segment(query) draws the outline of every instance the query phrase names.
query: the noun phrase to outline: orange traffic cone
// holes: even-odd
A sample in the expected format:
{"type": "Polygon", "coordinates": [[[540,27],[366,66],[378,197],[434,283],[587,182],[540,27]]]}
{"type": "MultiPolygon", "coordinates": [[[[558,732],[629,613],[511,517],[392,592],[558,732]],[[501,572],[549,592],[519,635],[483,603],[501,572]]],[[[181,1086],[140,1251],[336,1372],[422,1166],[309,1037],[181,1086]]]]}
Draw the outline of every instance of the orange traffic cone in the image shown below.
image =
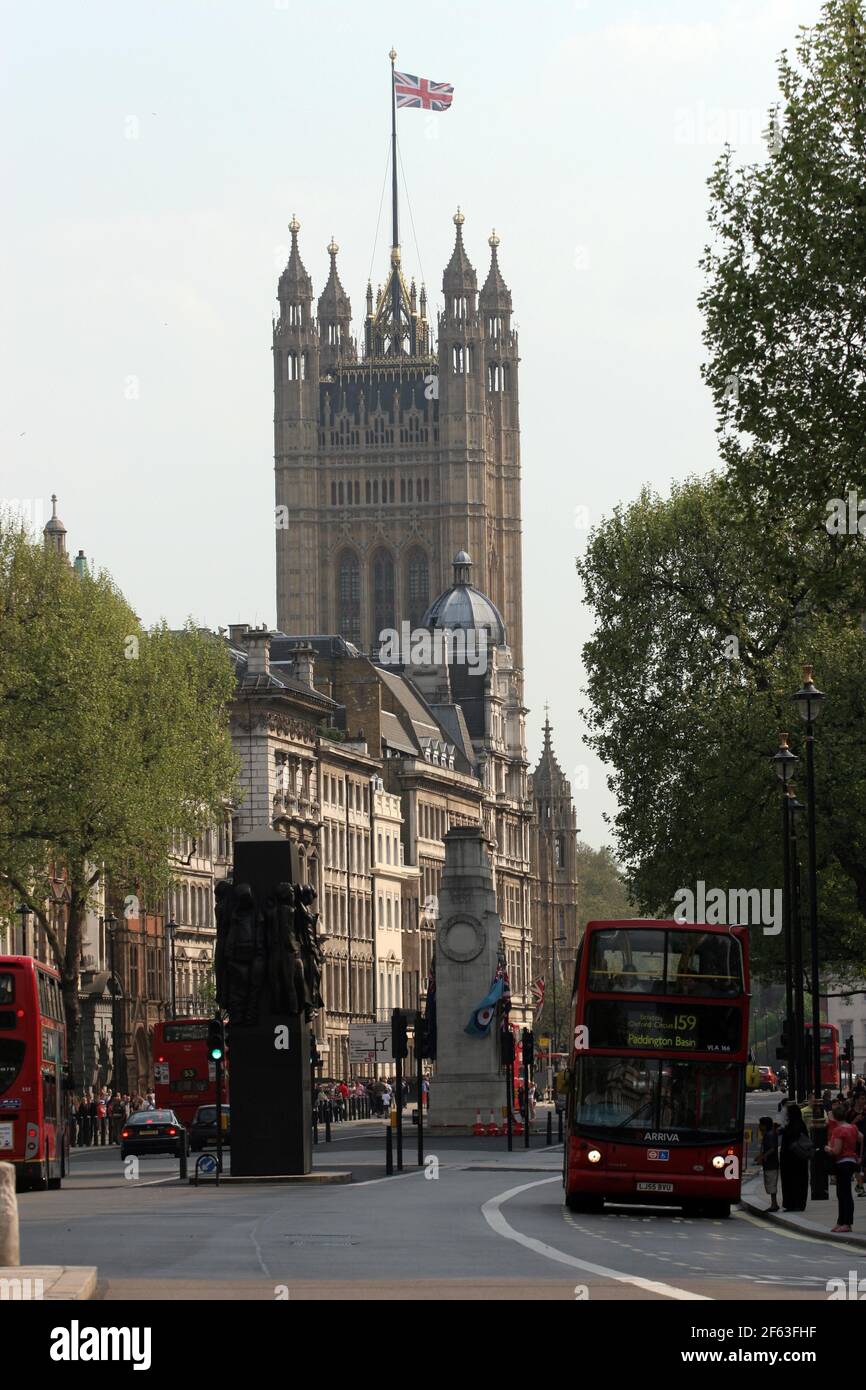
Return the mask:
{"type": "Polygon", "coordinates": [[[472,1128],[472,1134],[475,1136],[483,1136],[485,1133],[485,1129],[481,1121],[480,1110],[476,1110],[476,1115],[474,1124],[472,1128]]]}
{"type": "Polygon", "coordinates": [[[486,1132],[488,1136],[495,1136],[499,1133],[494,1116],[493,1110],[491,1108],[489,1122],[487,1126],[486,1132]]]}

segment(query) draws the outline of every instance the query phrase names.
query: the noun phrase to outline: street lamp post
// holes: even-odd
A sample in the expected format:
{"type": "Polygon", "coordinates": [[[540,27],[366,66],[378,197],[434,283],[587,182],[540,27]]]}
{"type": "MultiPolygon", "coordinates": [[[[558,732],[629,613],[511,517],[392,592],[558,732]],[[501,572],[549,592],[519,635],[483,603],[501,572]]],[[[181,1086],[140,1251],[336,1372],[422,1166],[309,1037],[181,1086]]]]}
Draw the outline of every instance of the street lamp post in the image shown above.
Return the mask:
{"type": "Polygon", "coordinates": [[[812,665],[803,666],[803,685],[793,698],[806,725],[808,859],[812,1002],[812,1066],[813,1090],[816,1097],[821,1094],[821,1065],[820,992],[817,914],[816,823],[814,755],[814,724],[819,715],[824,694],[814,685],[812,665]]]}
{"type": "Polygon", "coordinates": [[[787,789],[790,837],[790,901],[789,914],[792,944],[792,968],[794,983],[794,1015],[793,1036],[795,1089],[794,1094],[798,1101],[804,1100],[807,1094],[806,1075],[807,1055],[805,1037],[804,973],[803,969],[801,903],[801,867],[796,826],[798,817],[806,808],[797,798],[793,783],[789,783],[787,789]]]}
{"type": "Polygon", "coordinates": [[[115,947],[115,931],[118,919],[111,913],[102,920],[108,932],[109,946],[109,959],[111,976],[112,994],[111,1010],[112,1022],[112,1092],[123,1089],[120,1085],[120,1076],[118,1066],[118,1032],[117,1009],[117,985],[115,947]]]}
{"type": "Polygon", "coordinates": [[[772,760],[781,785],[782,840],[783,852],[783,919],[786,995],[786,1033],[791,1056],[787,1059],[797,1085],[798,1058],[800,1050],[794,1008],[794,973],[792,943],[792,933],[790,853],[790,815],[787,788],[799,760],[788,748],[788,733],[781,733],[779,747],[772,760]]]}
{"type": "Polygon", "coordinates": [[[176,1000],[175,946],[175,936],[178,926],[173,917],[166,925],[166,930],[169,935],[170,961],[170,993],[171,1015],[172,1019],[176,1019],[177,1015],[176,1000]]]}
{"type": "Polygon", "coordinates": [[[553,1052],[558,1052],[558,1025],[556,992],[557,972],[556,950],[557,946],[561,948],[567,945],[567,938],[563,935],[552,938],[551,944],[552,948],[553,1008],[553,1052]]]}
{"type": "Polygon", "coordinates": [[[21,955],[27,955],[27,942],[29,918],[33,915],[31,910],[27,904],[23,903],[14,911],[21,919],[21,955]]]}

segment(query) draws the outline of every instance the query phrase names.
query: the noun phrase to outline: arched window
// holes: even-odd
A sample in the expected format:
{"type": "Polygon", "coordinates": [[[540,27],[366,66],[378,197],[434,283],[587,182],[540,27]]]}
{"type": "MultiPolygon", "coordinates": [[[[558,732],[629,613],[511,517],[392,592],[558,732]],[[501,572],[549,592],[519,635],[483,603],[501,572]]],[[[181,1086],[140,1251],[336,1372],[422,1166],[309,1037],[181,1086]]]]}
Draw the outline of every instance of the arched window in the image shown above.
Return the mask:
{"type": "Polygon", "coordinates": [[[290,351],[287,355],[287,380],[294,381],[298,379],[298,358],[296,352],[290,351]]]}
{"type": "Polygon", "coordinates": [[[413,547],[407,558],[406,581],[406,593],[408,597],[408,619],[412,628],[418,627],[429,605],[429,564],[425,552],[417,547],[413,547]]]}
{"type": "Polygon", "coordinates": [[[373,628],[372,633],[374,645],[378,643],[380,633],[387,629],[395,629],[395,578],[393,557],[388,551],[381,549],[375,553],[372,566],[373,584],[373,628]]]}
{"type": "Polygon", "coordinates": [[[465,364],[464,347],[458,343],[452,346],[452,372],[457,375],[464,374],[465,368],[465,364]]]}
{"type": "Polygon", "coordinates": [[[499,392],[501,389],[501,369],[498,363],[490,363],[488,366],[488,391],[493,392],[499,392]]]}
{"type": "Polygon", "coordinates": [[[358,557],[353,551],[345,550],[338,559],[338,628],[342,636],[356,644],[360,643],[361,635],[360,590],[360,571],[358,557]]]}

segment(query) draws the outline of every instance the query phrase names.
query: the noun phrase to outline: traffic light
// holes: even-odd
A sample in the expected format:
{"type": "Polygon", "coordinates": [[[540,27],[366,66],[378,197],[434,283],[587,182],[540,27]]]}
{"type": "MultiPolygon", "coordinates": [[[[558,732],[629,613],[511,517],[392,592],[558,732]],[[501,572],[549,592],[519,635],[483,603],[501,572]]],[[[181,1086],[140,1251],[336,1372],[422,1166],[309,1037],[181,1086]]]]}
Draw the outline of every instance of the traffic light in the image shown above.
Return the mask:
{"type": "Polygon", "coordinates": [[[506,1026],[501,1033],[501,1062],[503,1066],[514,1064],[515,1054],[514,1035],[510,1027],[506,1026]]]}
{"type": "Polygon", "coordinates": [[[392,1055],[394,1059],[405,1059],[408,1055],[408,1046],[407,1027],[408,1021],[406,1011],[401,1008],[395,1008],[392,1013],[391,1025],[392,1029],[392,1055]]]}
{"type": "Polygon", "coordinates": [[[209,1059],[213,1061],[220,1061],[224,1058],[225,1049],[224,1026],[221,1017],[215,1017],[208,1022],[207,1046],[209,1059]]]}
{"type": "Polygon", "coordinates": [[[845,1059],[849,1064],[853,1064],[854,1056],[854,1039],[852,1034],[845,1040],[845,1059]]]}
{"type": "Polygon", "coordinates": [[[534,1064],[534,1035],[529,1029],[524,1029],[522,1035],[522,1057],[524,1066],[528,1068],[532,1068],[534,1064]]]}

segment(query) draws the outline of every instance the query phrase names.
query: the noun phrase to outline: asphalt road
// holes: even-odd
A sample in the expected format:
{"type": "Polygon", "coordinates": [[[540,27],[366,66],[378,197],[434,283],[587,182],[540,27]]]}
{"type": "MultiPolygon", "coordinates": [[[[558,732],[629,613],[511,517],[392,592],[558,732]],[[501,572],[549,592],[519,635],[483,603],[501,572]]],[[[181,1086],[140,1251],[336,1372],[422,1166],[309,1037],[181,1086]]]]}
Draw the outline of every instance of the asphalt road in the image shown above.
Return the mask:
{"type": "MultiPolygon", "coordinates": [[[[316,1164],[353,1170],[353,1184],[318,1188],[203,1186],[196,1189],[179,1181],[176,1160],[155,1156],[141,1160],[138,1180],[127,1180],[116,1149],[75,1151],[73,1173],[62,1191],[19,1195],[23,1262],[97,1265],[100,1298],[316,1299],[477,1298],[595,1299],[690,1300],[695,1299],[826,1300],[829,1279],[866,1278],[866,1254],[772,1226],[741,1210],[726,1221],[682,1217],[675,1209],[608,1208],[602,1216],[571,1215],[563,1206],[560,1178],[561,1148],[505,1151],[505,1140],[430,1140],[426,1169],[411,1168],[392,1178],[383,1177],[383,1125],[375,1123],[335,1128],[335,1143],[316,1149],[316,1164]]],[[[749,1097],[750,1117],[774,1112],[779,1097],[749,1097]]],[[[406,1161],[414,1160],[414,1146],[406,1144],[406,1161]]]]}

